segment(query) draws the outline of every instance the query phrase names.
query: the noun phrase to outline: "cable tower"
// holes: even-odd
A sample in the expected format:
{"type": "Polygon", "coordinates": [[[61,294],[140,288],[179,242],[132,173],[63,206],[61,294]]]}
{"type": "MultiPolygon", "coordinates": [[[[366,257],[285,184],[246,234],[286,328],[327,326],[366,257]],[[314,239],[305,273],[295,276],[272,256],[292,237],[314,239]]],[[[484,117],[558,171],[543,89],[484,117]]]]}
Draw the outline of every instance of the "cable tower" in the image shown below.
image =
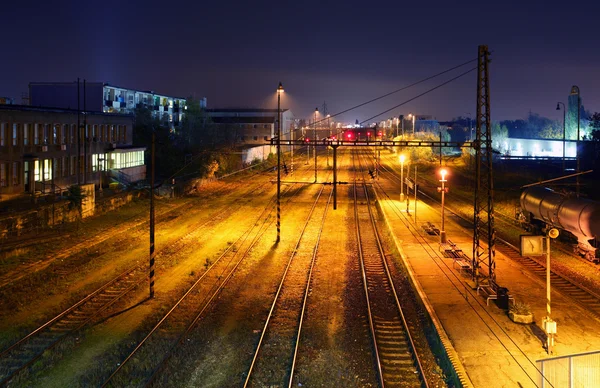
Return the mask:
{"type": "Polygon", "coordinates": [[[473,246],[473,278],[476,288],[481,284],[489,285],[496,290],[495,236],[493,198],[492,142],[490,110],[489,72],[488,67],[490,54],[486,45],[479,45],[478,50],[477,101],[476,114],[476,138],[474,143],[476,164],[476,177],[474,197],[474,223],[473,246]],[[488,268],[487,274],[479,270],[483,266],[488,268]]]}

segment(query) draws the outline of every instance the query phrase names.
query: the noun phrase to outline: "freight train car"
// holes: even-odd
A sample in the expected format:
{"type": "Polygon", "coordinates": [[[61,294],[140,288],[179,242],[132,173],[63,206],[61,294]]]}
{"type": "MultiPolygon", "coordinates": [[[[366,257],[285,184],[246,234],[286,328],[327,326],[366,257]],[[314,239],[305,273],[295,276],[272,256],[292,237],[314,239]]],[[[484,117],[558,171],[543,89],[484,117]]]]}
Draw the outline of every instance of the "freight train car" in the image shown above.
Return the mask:
{"type": "Polygon", "coordinates": [[[544,229],[548,227],[558,228],[569,233],[577,239],[575,251],[589,260],[598,263],[600,259],[599,239],[600,235],[600,203],[592,200],[561,194],[547,188],[539,186],[535,186],[525,189],[522,193],[520,199],[521,212],[517,216],[527,230],[544,229]]]}

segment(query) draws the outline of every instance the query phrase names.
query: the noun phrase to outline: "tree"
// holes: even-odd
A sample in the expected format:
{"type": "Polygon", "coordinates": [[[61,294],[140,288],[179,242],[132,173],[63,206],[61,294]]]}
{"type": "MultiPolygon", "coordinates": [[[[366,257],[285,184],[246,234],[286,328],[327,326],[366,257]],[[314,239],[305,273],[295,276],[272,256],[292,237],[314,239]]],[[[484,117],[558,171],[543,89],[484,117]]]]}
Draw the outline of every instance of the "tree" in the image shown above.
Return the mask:
{"type": "Polygon", "coordinates": [[[590,136],[592,140],[596,141],[600,141],[600,112],[595,112],[590,118],[589,126],[590,136]]]}
{"type": "Polygon", "coordinates": [[[502,125],[498,122],[494,122],[491,129],[492,143],[492,147],[498,151],[504,154],[507,150],[505,144],[508,138],[508,132],[509,134],[508,128],[504,125],[502,125]]]}

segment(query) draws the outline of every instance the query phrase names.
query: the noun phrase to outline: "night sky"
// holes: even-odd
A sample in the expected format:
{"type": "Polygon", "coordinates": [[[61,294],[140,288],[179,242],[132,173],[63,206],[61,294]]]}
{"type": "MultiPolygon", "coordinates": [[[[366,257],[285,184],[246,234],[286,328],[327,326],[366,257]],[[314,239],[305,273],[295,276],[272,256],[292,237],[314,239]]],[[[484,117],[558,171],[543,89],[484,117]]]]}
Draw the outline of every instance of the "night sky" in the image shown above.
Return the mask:
{"type": "MultiPolygon", "coordinates": [[[[13,97],[20,103],[30,81],[72,81],[79,78],[183,97],[207,97],[209,107],[276,107],[275,90],[281,80],[286,92],[281,104],[292,109],[297,118],[305,118],[326,100],[330,114],[335,113],[477,57],[477,45],[486,43],[492,52],[490,69],[491,85],[491,114],[493,120],[525,118],[530,111],[562,120],[562,113],[555,110],[557,100],[566,102],[571,86],[578,84],[586,110],[600,111],[600,42],[599,2],[590,0],[557,3],[546,1],[482,1],[478,2],[427,1],[361,2],[321,2],[201,1],[188,2],[150,1],[93,2],[73,1],[47,2],[10,1],[2,4],[3,33],[0,96],[13,97]]],[[[385,115],[381,119],[408,112],[432,115],[441,121],[469,113],[475,117],[476,72],[385,115]]],[[[402,102],[461,73],[457,71],[344,115],[343,121],[363,120],[402,102]]]]}

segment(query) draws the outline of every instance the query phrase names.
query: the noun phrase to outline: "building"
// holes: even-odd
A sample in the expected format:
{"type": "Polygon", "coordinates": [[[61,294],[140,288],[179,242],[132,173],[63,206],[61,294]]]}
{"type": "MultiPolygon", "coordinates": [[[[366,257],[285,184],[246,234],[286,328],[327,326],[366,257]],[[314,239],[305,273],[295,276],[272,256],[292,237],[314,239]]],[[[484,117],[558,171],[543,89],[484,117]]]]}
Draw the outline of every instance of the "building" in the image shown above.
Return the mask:
{"type": "Polygon", "coordinates": [[[10,105],[14,104],[14,99],[7,97],[0,97],[0,105],[10,105]]]}
{"type": "Polygon", "coordinates": [[[122,182],[129,183],[145,179],[144,148],[132,148],[133,115],[92,112],[79,115],[77,110],[52,108],[45,108],[17,105],[0,105],[0,201],[23,195],[32,195],[44,193],[60,193],[66,190],[70,185],[92,183],[97,187],[107,184],[111,177],[122,182]],[[76,131],[79,122],[81,131],[76,131]]]}
{"type": "MultiPolygon", "coordinates": [[[[186,107],[186,99],[157,93],[153,91],[142,91],[120,87],[100,82],[86,82],[85,87],[85,93],[83,82],[31,82],[29,86],[30,106],[53,107],[68,109],[79,109],[87,111],[110,113],[133,114],[136,107],[143,106],[151,110],[154,115],[170,123],[172,127],[176,127],[181,123],[186,107]]],[[[206,108],[206,97],[200,100],[200,107],[206,108]]]]}
{"type": "MultiPolygon", "coordinates": [[[[256,159],[266,159],[270,153],[276,152],[268,143],[277,136],[276,118],[277,118],[277,109],[242,109],[228,108],[226,109],[207,109],[206,111],[213,123],[222,128],[234,131],[235,140],[236,145],[243,150],[243,163],[249,163],[256,159]]],[[[281,115],[282,125],[281,129],[282,135],[282,140],[289,140],[294,129],[295,121],[292,112],[287,109],[281,109],[281,115]]]]}

